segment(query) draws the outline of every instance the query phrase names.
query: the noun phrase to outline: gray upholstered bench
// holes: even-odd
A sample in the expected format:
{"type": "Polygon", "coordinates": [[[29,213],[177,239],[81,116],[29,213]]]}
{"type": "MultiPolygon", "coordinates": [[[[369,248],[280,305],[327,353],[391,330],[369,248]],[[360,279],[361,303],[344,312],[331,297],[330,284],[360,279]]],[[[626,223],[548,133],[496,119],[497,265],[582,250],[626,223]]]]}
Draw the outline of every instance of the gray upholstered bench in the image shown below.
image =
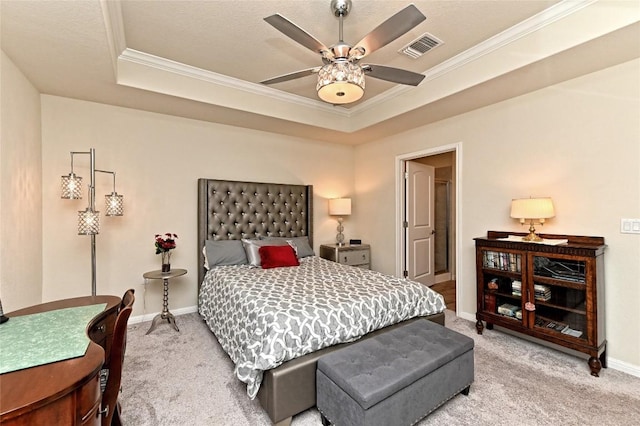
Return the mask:
{"type": "Polygon", "coordinates": [[[318,360],[317,375],[317,404],[324,425],[331,423],[339,426],[356,425],[371,426],[412,425],[444,403],[459,393],[468,394],[470,386],[474,379],[473,339],[427,320],[419,320],[362,341],[324,356],[318,360]]]}

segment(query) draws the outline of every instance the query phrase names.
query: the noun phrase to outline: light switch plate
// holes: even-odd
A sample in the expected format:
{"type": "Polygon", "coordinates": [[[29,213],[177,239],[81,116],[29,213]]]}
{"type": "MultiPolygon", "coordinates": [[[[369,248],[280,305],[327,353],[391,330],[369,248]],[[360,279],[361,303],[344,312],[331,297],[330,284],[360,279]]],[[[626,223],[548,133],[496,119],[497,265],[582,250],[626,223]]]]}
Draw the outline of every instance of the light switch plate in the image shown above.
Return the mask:
{"type": "Polygon", "coordinates": [[[623,233],[636,234],[640,234],[640,219],[633,219],[623,218],[622,217],[621,222],[620,232],[623,233]]]}

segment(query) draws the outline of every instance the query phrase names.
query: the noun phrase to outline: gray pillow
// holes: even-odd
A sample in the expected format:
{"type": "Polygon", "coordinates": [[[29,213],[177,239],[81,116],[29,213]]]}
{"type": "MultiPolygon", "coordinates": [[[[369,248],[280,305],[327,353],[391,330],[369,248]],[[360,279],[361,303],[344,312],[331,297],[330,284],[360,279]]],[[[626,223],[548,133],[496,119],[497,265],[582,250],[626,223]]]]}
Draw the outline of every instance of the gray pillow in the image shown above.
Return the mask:
{"type": "Polygon", "coordinates": [[[261,259],[259,253],[259,248],[263,246],[277,246],[290,245],[285,239],[271,240],[242,239],[242,244],[244,248],[248,262],[251,266],[260,267],[261,265],[261,259]]]}
{"type": "Polygon", "coordinates": [[[205,240],[205,258],[208,265],[208,269],[218,266],[248,264],[246,253],[240,240],[205,240]]]}
{"type": "Polygon", "coordinates": [[[308,237],[271,237],[261,237],[261,239],[266,241],[271,240],[284,240],[290,242],[293,246],[296,252],[298,258],[302,258],[315,255],[315,254],[311,246],[310,246],[308,237]]]}

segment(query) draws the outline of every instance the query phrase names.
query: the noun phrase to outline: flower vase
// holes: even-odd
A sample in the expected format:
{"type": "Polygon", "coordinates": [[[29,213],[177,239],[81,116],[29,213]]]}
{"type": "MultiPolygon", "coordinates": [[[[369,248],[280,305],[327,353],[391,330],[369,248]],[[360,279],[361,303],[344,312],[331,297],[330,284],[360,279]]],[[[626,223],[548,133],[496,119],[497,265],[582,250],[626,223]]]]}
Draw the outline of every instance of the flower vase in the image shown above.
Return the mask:
{"type": "Polygon", "coordinates": [[[171,252],[169,251],[165,251],[167,252],[162,252],[162,267],[161,271],[162,273],[166,273],[170,272],[171,267],[170,262],[171,252]]]}

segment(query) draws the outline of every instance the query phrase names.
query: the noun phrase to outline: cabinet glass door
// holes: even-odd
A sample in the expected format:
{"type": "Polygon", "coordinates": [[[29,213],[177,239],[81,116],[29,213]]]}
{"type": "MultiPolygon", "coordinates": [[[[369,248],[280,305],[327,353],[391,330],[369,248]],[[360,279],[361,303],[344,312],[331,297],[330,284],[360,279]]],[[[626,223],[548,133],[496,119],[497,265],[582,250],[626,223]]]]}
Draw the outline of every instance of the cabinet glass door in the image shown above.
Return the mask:
{"type": "Polygon", "coordinates": [[[586,262],[570,259],[566,259],[543,256],[533,256],[533,273],[535,308],[535,318],[534,327],[546,330],[550,333],[559,333],[579,339],[587,340],[586,283],[586,262]]]}
{"type": "Polygon", "coordinates": [[[487,313],[498,315],[503,318],[522,322],[523,318],[522,305],[522,258],[521,254],[503,251],[483,250],[482,255],[484,295],[483,307],[483,311],[487,313]]]}

